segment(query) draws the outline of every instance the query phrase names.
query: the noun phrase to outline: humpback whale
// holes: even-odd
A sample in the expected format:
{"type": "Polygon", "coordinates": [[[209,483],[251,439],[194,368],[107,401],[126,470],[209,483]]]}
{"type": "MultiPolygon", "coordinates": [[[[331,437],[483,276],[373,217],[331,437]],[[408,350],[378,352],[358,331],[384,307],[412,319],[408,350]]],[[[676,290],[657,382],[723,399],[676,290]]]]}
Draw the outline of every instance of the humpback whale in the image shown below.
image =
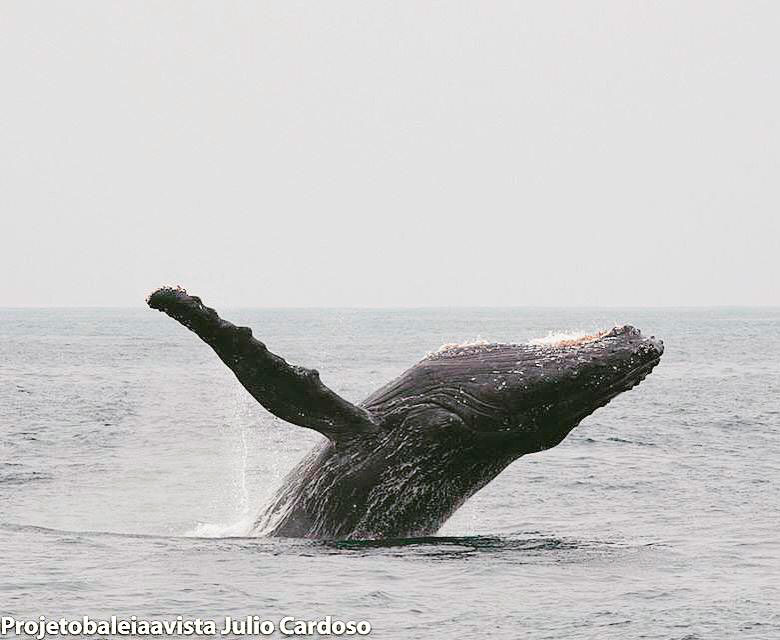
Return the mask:
{"type": "Polygon", "coordinates": [[[558,445],[581,420],[619,394],[639,384],[658,363],[663,352],[663,342],[628,325],[574,339],[549,343],[452,345],[431,354],[358,404],[350,403],[323,384],[317,371],[289,364],[253,336],[251,328],[235,326],[181,288],[162,287],[148,296],[147,305],[169,315],[200,337],[233,372],[241,384],[267,410],[287,422],[319,431],[326,438],[291,472],[265,510],[256,518],[255,534],[320,539],[370,539],[432,535],[468,499],[516,459],[558,445]]]}

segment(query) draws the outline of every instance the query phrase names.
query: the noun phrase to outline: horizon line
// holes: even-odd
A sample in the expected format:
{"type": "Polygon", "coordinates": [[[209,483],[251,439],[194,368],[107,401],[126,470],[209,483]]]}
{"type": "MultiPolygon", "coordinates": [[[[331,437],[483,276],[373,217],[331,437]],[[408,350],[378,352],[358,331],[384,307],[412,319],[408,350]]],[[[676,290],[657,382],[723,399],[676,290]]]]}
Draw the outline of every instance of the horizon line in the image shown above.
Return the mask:
{"type": "MultiPolygon", "coordinates": [[[[448,305],[337,305],[333,306],[317,305],[220,305],[221,309],[242,310],[405,310],[458,309],[618,309],[622,308],[635,309],[780,309],[780,304],[764,304],[717,303],[713,304],[696,304],[690,305],[668,304],[655,305],[637,304],[574,305],[554,304],[508,305],[464,305],[460,304],[448,305]]],[[[149,309],[146,305],[0,305],[0,310],[76,310],[80,309],[109,310],[149,309]]]]}

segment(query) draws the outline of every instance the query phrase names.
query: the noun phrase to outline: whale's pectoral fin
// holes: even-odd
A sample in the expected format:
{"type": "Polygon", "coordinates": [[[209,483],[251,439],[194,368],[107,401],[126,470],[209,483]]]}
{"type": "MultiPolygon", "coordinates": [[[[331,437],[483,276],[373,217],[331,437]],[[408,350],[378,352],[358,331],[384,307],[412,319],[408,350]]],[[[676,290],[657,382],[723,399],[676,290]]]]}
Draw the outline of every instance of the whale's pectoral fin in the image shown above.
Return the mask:
{"type": "Polygon", "coordinates": [[[198,297],[188,295],[184,289],[165,287],[153,292],[146,301],[150,307],[164,312],[195,333],[212,348],[254,398],[270,412],[288,422],[316,430],[335,441],[347,439],[375,431],[379,429],[369,412],[345,400],[322,383],[316,370],[288,364],[285,360],[269,351],[263,343],[253,338],[250,328],[236,326],[220,318],[214,309],[205,306],[198,297]]]}

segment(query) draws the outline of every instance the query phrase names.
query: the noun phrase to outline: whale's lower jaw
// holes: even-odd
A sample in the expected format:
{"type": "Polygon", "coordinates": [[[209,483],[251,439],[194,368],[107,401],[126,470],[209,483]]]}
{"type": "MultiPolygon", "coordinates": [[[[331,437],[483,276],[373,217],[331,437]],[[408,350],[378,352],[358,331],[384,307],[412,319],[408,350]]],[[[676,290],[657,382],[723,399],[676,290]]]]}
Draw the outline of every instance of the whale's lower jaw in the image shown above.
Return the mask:
{"type": "Polygon", "coordinates": [[[254,398],[270,412],[288,422],[316,430],[328,438],[290,473],[275,497],[256,521],[256,534],[323,539],[398,538],[433,534],[465,501],[520,456],[556,446],[585,417],[623,391],[636,386],[657,365],[664,345],[631,327],[619,327],[580,339],[538,345],[476,344],[432,354],[356,406],[322,384],[317,371],[290,365],[253,337],[250,329],[233,325],[182,289],[163,288],[150,295],[148,305],[171,316],[196,334],[212,348],[254,398]]]}
{"type": "MultiPolygon", "coordinates": [[[[614,383],[606,390],[595,397],[589,398],[587,402],[584,402],[584,397],[579,399],[579,404],[580,408],[572,410],[572,417],[579,422],[599,408],[606,406],[609,402],[620,394],[631,390],[640,384],[652,371],[660,362],[660,356],[652,360],[637,367],[622,378],[614,383]]],[[[578,399],[572,399],[572,404],[576,405],[578,399]]]]}

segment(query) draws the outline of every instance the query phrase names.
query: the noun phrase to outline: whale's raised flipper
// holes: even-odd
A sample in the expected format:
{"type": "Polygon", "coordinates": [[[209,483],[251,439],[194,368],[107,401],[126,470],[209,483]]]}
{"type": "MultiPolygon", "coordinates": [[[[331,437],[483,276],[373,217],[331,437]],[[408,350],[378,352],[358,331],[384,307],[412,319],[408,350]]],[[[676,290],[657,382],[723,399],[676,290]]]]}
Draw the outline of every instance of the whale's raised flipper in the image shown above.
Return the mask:
{"type": "Polygon", "coordinates": [[[184,289],[164,287],[153,292],[147,299],[148,305],[167,314],[195,333],[212,348],[254,398],[269,411],[280,418],[291,423],[316,430],[336,442],[347,440],[380,430],[370,413],[342,398],[322,383],[316,370],[288,364],[284,359],[270,352],[263,343],[253,338],[251,329],[237,326],[220,318],[214,309],[205,306],[198,297],[188,295],[184,289]]]}

